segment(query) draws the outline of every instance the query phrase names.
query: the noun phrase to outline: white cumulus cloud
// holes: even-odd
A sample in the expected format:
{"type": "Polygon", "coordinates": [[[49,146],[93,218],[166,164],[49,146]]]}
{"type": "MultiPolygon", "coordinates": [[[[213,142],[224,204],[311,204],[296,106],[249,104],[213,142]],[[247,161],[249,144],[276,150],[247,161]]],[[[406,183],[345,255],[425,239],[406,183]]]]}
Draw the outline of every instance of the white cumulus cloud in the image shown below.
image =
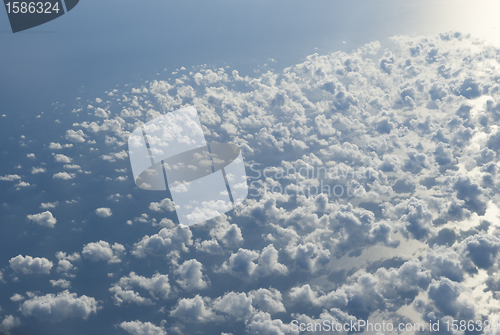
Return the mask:
{"type": "Polygon", "coordinates": [[[41,296],[34,296],[24,302],[21,306],[20,310],[23,315],[28,316],[33,316],[41,320],[52,322],[58,322],[68,318],[78,318],[87,319],[91,314],[95,314],[98,309],[98,303],[95,298],[84,295],[78,297],[76,293],[71,293],[67,290],[56,294],[48,294],[41,296]]]}
{"type": "Polygon", "coordinates": [[[53,263],[47,259],[43,258],[27,256],[18,255],[18,256],[12,258],[9,262],[11,268],[16,272],[28,275],[31,274],[49,274],[52,267],[53,267],[53,263]]]}
{"type": "MultiPolygon", "coordinates": [[[[54,227],[57,221],[56,219],[50,211],[44,211],[46,212],[31,215],[27,215],[27,219],[38,224],[39,225],[51,228],[55,228],[54,227]]],[[[50,207],[52,206],[47,206],[44,208],[50,207]]]]}
{"type": "Polygon", "coordinates": [[[112,216],[112,212],[110,208],[99,208],[95,210],[96,215],[104,218],[112,216]]]}

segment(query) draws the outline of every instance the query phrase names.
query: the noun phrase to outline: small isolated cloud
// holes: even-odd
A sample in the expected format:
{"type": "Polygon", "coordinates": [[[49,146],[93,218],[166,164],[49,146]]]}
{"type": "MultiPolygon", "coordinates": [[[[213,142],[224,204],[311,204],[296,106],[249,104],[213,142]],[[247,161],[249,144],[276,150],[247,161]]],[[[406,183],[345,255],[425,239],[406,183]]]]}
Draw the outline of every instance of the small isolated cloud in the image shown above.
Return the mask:
{"type": "Polygon", "coordinates": [[[137,321],[123,322],[118,326],[127,332],[132,335],[167,335],[166,331],[159,327],[154,325],[149,322],[143,322],[136,320],[137,321]]]}
{"type": "Polygon", "coordinates": [[[73,159],[67,156],[62,154],[58,154],[54,156],[54,158],[55,162],[62,163],[70,163],[72,160],[73,159]]]}
{"type": "Polygon", "coordinates": [[[59,179],[68,180],[73,179],[76,175],[75,173],[61,172],[54,174],[53,177],[55,179],[59,179]]]}
{"type": "Polygon", "coordinates": [[[59,150],[63,148],[61,144],[59,143],[57,143],[51,142],[49,146],[49,149],[54,150],[59,150]]]}
{"type": "Polygon", "coordinates": [[[11,174],[3,176],[0,177],[0,181],[11,181],[20,180],[21,178],[22,177],[16,174],[13,175],[11,174]]]}
{"type": "Polygon", "coordinates": [[[92,314],[96,314],[98,307],[98,303],[95,298],[86,296],[85,295],[78,297],[76,293],[71,293],[67,290],[66,290],[57,294],[49,294],[42,296],[35,296],[23,303],[20,310],[24,316],[33,316],[41,320],[52,322],[58,322],[68,318],[79,318],[86,319],[92,314]]]}
{"type": "Polygon", "coordinates": [[[34,174],[45,173],[46,171],[46,169],[41,167],[33,167],[31,173],[34,174]]]}
{"type": "Polygon", "coordinates": [[[41,203],[40,208],[47,209],[51,208],[55,208],[58,204],[58,201],[54,201],[56,202],[48,203],[41,203]]]}
{"type": "Polygon", "coordinates": [[[112,212],[110,208],[97,208],[95,212],[97,216],[105,218],[105,217],[109,217],[112,216],[112,212]]]}
{"type": "Polygon", "coordinates": [[[17,294],[15,294],[9,299],[12,301],[17,302],[21,301],[25,299],[25,297],[21,295],[16,293],[17,294]]]}
{"type": "Polygon", "coordinates": [[[30,256],[23,257],[21,254],[9,260],[10,267],[16,272],[28,275],[33,274],[49,274],[51,269],[53,266],[52,262],[45,258],[37,258],[39,257],[34,258],[30,256]]]}
{"type": "Polygon", "coordinates": [[[21,187],[29,187],[30,185],[30,183],[22,181],[21,181],[17,184],[16,185],[18,191],[21,187]]]}
{"type": "MultiPolygon", "coordinates": [[[[55,228],[54,227],[57,221],[53,216],[53,214],[49,211],[45,211],[45,212],[32,215],[27,215],[28,220],[34,222],[39,225],[51,228],[55,228]]],[[[49,207],[44,207],[47,208],[49,207]]]]}
{"type": "Polygon", "coordinates": [[[80,167],[82,166],[75,164],[65,164],[63,167],[66,169],[74,169],[74,170],[82,168],[80,167]]]}
{"type": "Polygon", "coordinates": [[[109,263],[117,263],[121,262],[120,256],[125,250],[122,244],[116,243],[111,246],[108,242],[100,240],[102,241],[90,243],[84,246],[82,253],[83,257],[91,261],[106,261],[109,263]]]}

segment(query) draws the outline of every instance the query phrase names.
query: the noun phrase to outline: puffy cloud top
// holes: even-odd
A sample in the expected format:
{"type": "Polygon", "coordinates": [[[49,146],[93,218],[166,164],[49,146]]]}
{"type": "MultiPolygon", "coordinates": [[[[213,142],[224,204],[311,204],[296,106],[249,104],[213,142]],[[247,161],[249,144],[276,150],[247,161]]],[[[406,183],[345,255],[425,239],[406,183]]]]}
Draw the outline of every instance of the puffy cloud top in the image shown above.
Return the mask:
{"type": "Polygon", "coordinates": [[[49,294],[41,296],[34,296],[22,303],[20,310],[24,316],[33,316],[41,320],[52,322],[58,322],[68,318],[80,318],[87,319],[91,314],[95,314],[98,309],[98,303],[94,298],[83,295],[83,296],[78,297],[76,293],[71,293],[67,290],[66,290],[57,294],[49,294]]]}
{"type": "Polygon", "coordinates": [[[165,335],[168,333],[161,328],[154,325],[150,322],[142,322],[137,320],[135,321],[125,322],[125,321],[119,324],[119,327],[126,331],[131,335],[165,335]]]}
{"type": "Polygon", "coordinates": [[[112,216],[112,212],[110,208],[97,208],[95,212],[97,216],[105,218],[105,217],[109,217],[112,216]]]}
{"type": "Polygon", "coordinates": [[[43,258],[27,256],[18,255],[9,261],[10,267],[16,272],[28,275],[33,274],[49,274],[52,267],[53,267],[53,263],[47,259],[43,258]]]}
{"type": "Polygon", "coordinates": [[[57,221],[53,216],[53,214],[49,211],[45,211],[45,212],[37,214],[31,215],[27,215],[28,220],[29,220],[38,224],[39,225],[51,228],[55,228],[54,227],[57,221]]]}
{"type": "Polygon", "coordinates": [[[82,252],[83,257],[92,261],[106,261],[109,263],[117,263],[121,262],[120,256],[125,250],[122,244],[116,243],[111,246],[108,242],[102,240],[98,242],[92,242],[84,245],[82,252]]]}

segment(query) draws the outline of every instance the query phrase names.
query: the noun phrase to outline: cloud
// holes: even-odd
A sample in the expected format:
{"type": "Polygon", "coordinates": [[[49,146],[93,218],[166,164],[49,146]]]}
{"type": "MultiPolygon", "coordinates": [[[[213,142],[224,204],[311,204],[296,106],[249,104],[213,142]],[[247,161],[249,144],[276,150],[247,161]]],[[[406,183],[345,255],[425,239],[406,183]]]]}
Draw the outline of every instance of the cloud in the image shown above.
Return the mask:
{"type": "Polygon", "coordinates": [[[91,314],[95,314],[98,309],[98,303],[93,297],[89,297],[85,295],[78,297],[76,293],[71,293],[67,290],[56,294],[48,294],[41,296],[34,296],[24,302],[21,306],[20,311],[25,316],[33,316],[41,320],[51,322],[59,322],[68,318],[78,318],[87,319],[91,314]]]}
{"type": "Polygon", "coordinates": [[[35,274],[49,274],[52,267],[53,267],[53,263],[47,259],[43,258],[27,256],[18,255],[18,256],[12,258],[9,262],[11,268],[15,271],[26,275],[35,274]]]}
{"type": "Polygon", "coordinates": [[[73,276],[68,274],[70,271],[76,269],[72,263],[73,262],[80,260],[81,257],[80,254],[76,252],[72,254],[68,255],[64,252],[59,251],[55,254],[58,259],[57,273],[63,273],[68,276],[73,276]]]}
{"type": "Polygon", "coordinates": [[[442,278],[438,280],[433,280],[429,288],[428,295],[429,297],[437,308],[440,315],[445,315],[454,317],[458,319],[465,319],[474,318],[475,314],[473,304],[465,299],[459,299],[459,297],[463,288],[460,284],[452,281],[447,278],[442,278]]]}
{"type": "Polygon", "coordinates": [[[59,279],[57,280],[50,280],[51,285],[54,287],[59,287],[64,288],[66,289],[71,287],[71,283],[68,280],[64,279],[59,279]]]}
{"type": "Polygon", "coordinates": [[[70,169],[77,170],[81,169],[81,166],[80,165],[72,164],[65,164],[63,167],[66,169],[70,169]]]}
{"type": "Polygon", "coordinates": [[[457,191],[457,198],[465,201],[463,206],[471,211],[475,212],[479,215],[484,215],[486,208],[486,202],[483,198],[482,194],[483,192],[481,187],[467,176],[460,176],[453,185],[453,189],[457,191]]]}
{"type": "Polygon", "coordinates": [[[21,301],[25,299],[25,297],[21,295],[16,293],[17,294],[15,294],[9,299],[12,301],[16,302],[21,301]]]}
{"type": "Polygon", "coordinates": [[[282,297],[280,292],[275,289],[269,289],[271,290],[260,288],[262,289],[251,291],[247,294],[245,293],[229,292],[213,301],[212,306],[214,310],[223,313],[240,320],[250,320],[259,311],[254,307],[256,306],[262,311],[272,313],[285,312],[285,308],[281,301],[282,297]]]}
{"type": "Polygon", "coordinates": [[[143,322],[136,320],[137,321],[123,322],[118,326],[127,332],[132,335],[167,335],[167,332],[161,328],[156,326],[149,322],[143,322]]]}
{"type": "Polygon", "coordinates": [[[55,179],[59,179],[68,180],[75,178],[76,174],[74,173],[62,172],[60,172],[53,175],[54,180],[55,179]]]}
{"type": "Polygon", "coordinates": [[[203,278],[202,267],[203,269],[202,263],[194,259],[186,261],[178,267],[175,271],[180,277],[177,281],[180,286],[186,290],[198,290],[206,288],[208,284],[203,278]]]}
{"type": "Polygon", "coordinates": [[[252,299],[248,297],[245,293],[240,293],[230,292],[221,297],[216,299],[213,303],[213,308],[218,311],[223,312],[232,316],[238,319],[244,319],[255,312],[255,311],[252,305],[252,299]]]}
{"type": "MultiPolygon", "coordinates": [[[[265,334],[293,334],[284,320],[338,320],[382,318],[400,320],[403,305],[416,309],[416,317],[443,319],[447,313],[456,318],[475,319],[495,313],[494,292],[498,287],[495,273],[498,261],[497,229],[493,221],[496,212],[500,134],[497,126],[500,115],[498,72],[498,50],[457,33],[431,37],[394,37],[395,49],[381,50],[379,43],[372,43],[350,53],[338,52],[328,55],[310,55],[301,63],[277,72],[269,70],[252,77],[242,77],[234,70],[198,68],[182,72],[170,82],[155,80],[132,92],[113,90],[98,119],[94,117],[95,107],[90,112],[92,120],[73,125],[83,130],[62,132],[70,142],[93,144],[63,156],[87,155],[89,159],[78,163],[89,171],[89,161],[103,159],[110,170],[120,174],[106,179],[110,190],[124,187],[126,151],[122,149],[130,132],[143,122],[184,105],[197,106],[207,140],[220,142],[231,141],[241,148],[246,162],[260,164],[258,170],[251,169],[251,181],[256,181],[250,197],[233,212],[201,225],[183,230],[165,217],[176,209],[170,199],[143,200],[135,190],[108,198],[116,203],[115,217],[128,200],[133,198],[138,210],[122,221],[145,222],[149,226],[133,226],[129,229],[149,230],[135,240],[117,241],[132,245],[132,254],[140,260],[128,260],[104,241],[84,245],[83,258],[112,262],[122,258],[121,270],[128,274],[113,282],[109,294],[118,304],[155,311],[167,296],[154,290],[152,271],[145,278],[131,271],[140,263],[145,270],[168,260],[172,269],[160,283],[171,285],[168,297],[178,299],[177,304],[169,303],[161,311],[170,310],[165,322],[173,327],[180,321],[188,332],[198,327],[195,322],[228,321],[213,327],[235,334],[243,332],[265,334]],[[284,169],[339,168],[345,171],[361,170],[377,172],[376,176],[362,177],[343,175],[326,178],[295,173],[276,177],[276,171],[284,169]],[[341,186],[345,193],[340,197],[330,191],[341,186]],[[194,295],[211,284],[206,297],[194,295]],[[361,193],[354,196],[346,194],[347,186],[361,193]],[[490,296],[490,304],[484,304],[482,296],[490,296]],[[116,103],[118,113],[108,111],[116,103]],[[234,285],[231,275],[241,279],[234,285]],[[145,208],[157,213],[142,214],[145,208]],[[326,184],[325,191],[313,193],[326,184]]],[[[57,271],[66,279],[49,282],[65,285],[74,273],[78,260],[66,255],[58,257],[57,271]]],[[[124,322],[135,332],[165,332],[143,321],[124,322]]],[[[31,165],[14,170],[0,179],[17,182],[33,169],[31,165]]],[[[85,176],[79,165],[65,165],[63,170],[85,176]]],[[[69,146],[51,142],[50,150],[65,150],[69,146]]],[[[84,272],[88,262],[77,264],[84,272]]],[[[43,151],[36,155],[43,160],[43,151]]]]}
{"type": "Polygon", "coordinates": [[[458,282],[463,280],[463,270],[460,255],[452,249],[448,249],[444,247],[438,247],[433,250],[429,250],[423,263],[426,267],[426,268],[430,269],[433,275],[438,278],[442,276],[446,277],[454,281],[458,282]]]}
{"type": "Polygon", "coordinates": [[[47,209],[51,208],[55,208],[58,204],[58,201],[54,201],[56,202],[48,203],[41,203],[40,208],[47,209]]]}
{"type": "Polygon", "coordinates": [[[17,184],[16,185],[16,190],[18,190],[22,187],[27,187],[31,186],[31,184],[27,182],[21,181],[17,184]]]}
{"type": "Polygon", "coordinates": [[[283,335],[290,332],[290,327],[291,326],[284,324],[282,320],[278,319],[273,320],[270,314],[261,311],[257,313],[247,325],[247,329],[249,333],[253,334],[272,335],[283,335]]]}
{"type": "Polygon", "coordinates": [[[61,150],[63,148],[61,144],[59,143],[51,142],[49,145],[49,149],[54,150],[61,150]]]}
{"type": "Polygon", "coordinates": [[[75,131],[71,129],[69,130],[67,130],[65,137],[68,140],[73,142],[80,143],[85,142],[85,135],[82,130],[79,130],[75,131]]]}
{"type": "Polygon", "coordinates": [[[31,173],[34,174],[45,173],[47,170],[45,168],[39,167],[33,167],[31,173]]]}
{"type": "Polygon", "coordinates": [[[125,159],[128,155],[128,154],[125,150],[121,150],[123,151],[115,153],[111,153],[108,155],[103,155],[101,156],[103,160],[111,162],[115,162],[117,158],[118,159],[121,160],[125,159]]]}
{"type": "Polygon", "coordinates": [[[20,319],[11,315],[8,315],[3,318],[1,323],[0,324],[0,332],[5,333],[3,334],[9,335],[11,330],[16,327],[20,327],[21,323],[20,319]]]}
{"type": "Polygon", "coordinates": [[[27,215],[27,219],[38,224],[39,225],[51,228],[55,228],[54,227],[57,221],[53,216],[53,214],[49,211],[45,211],[45,212],[37,214],[31,215],[27,215]]]}
{"type": "Polygon", "coordinates": [[[171,289],[169,282],[168,275],[162,275],[157,273],[150,278],[144,277],[131,272],[128,276],[123,277],[108,290],[115,295],[113,297],[116,305],[120,305],[124,302],[128,303],[133,302],[139,305],[153,305],[153,300],[162,299],[167,299],[170,293],[171,289]],[[139,293],[134,291],[133,288],[139,288],[147,291],[152,299],[142,297],[139,293]]]}
{"type": "Polygon", "coordinates": [[[205,301],[201,296],[197,295],[193,298],[186,298],[180,299],[178,303],[172,311],[170,312],[170,316],[182,319],[186,321],[195,322],[205,322],[217,320],[220,320],[221,318],[215,314],[211,308],[207,306],[205,301]]]}
{"type": "Polygon", "coordinates": [[[311,242],[310,242],[296,246],[290,246],[288,250],[297,267],[307,271],[316,271],[325,265],[330,261],[330,251],[322,248],[319,246],[311,242]]]}
{"type": "Polygon", "coordinates": [[[467,255],[478,268],[484,269],[488,269],[496,263],[496,258],[498,253],[500,249],[500,239],[494,236],[483,234],[467,237],[463,242],[465,245],[465,252],[467,255]]]}
{"type": "Polygon", "coordinates": [[[224,254],[223,250],[219,244],[217,240],[213,239],[211,240],[206,240],[199,242],[199,241],[195,243],[196,250],[197,250],[210,254],[214,255],[217,254],[224,254]]]}
{"type": "Polygon", "coordinates": [[[20,180],[21,178],[21,176],[14,174],[15,175],[9,174],[11,175],[0,176],[0,181],[11,181],[20,180]]]}
{"type": "Polygon", "coordinates": [[[110,208],[99,208],[95,210],[96,215],[104,218],[112,216],[112,212],[110,208]]]}
{"type": "Polygon", "coordinates": [[[288,270],[286,266],[278,262],[278,253],[272,244],[271,244],[263,249],[261,253],[254,251],[240,248],[237,253],[233,253],[228,260],[222,266],[222,271],[247,279],[275,275],[284,275],[288,273],[288,270]]]}
{"type": "Polygon", "coordinates": [[[120,243],[114,243],[111,247],[108,242],[100,240],[102,241],[89,243],[83,246],[82,255],[85,259],[92,261],[106,261],[111,264],[112,263],[117,263],[121,262],[120,256],[124,253],[125,249],[120,243]]]}
{"type": "Polygon", "coordinates": [[[101,108],[96,108],[95,112],[95,116],[103,118],[108,118],[110,113],[105,110],[101,108]]]}
{"type": "Polygon", "coordinates": [[[54,157],[55,162],[62,163],[70,163],[72,162],[72,158],[66,156],[62,154],[56,154],[54,157]]]}
{"type": "Polygon", "coordinates": [[[130,303],[134,303],[138,305],[154,305],[153,301],[149,298],[142,297],[139,293],[129,289],[124,289],[119,286],[114,286],[110,288],[110,292],[113,294],[113,299],[116,305],[120,306],[123,302],[130,303]]]}
{"type": "Polygon", "coordinates": [[[348,277],[342,285],[331,291],[322,295],[317,292],[308,284],[292,288],[289,293],[290,298],[294,303],[303,306],[316,306],[329,309],[337,308],[347,312],[351,315],[363,318],[378,310],[383,311],[387,310],[394,311],[406,304],[406,299],[414,299],[420,293],[425,291],[431,282],[431,274],[416,260],[411,260],[404,263],[399,268],[389,269],[381,267],[373,274],[361,270],[348,277]]]}
{"type": "Polygon", "coordinates": [[[406,200],[395,206],[395,213],[404,225],[405,232],[410,234],[417,239],[424,239],[432,235],[434,231],[432,224],[432,220],[433,216],[425,202],[419,199],[413,197],[407,200],[406,200]]]}
{"type": "Polygon", "coordinates": [[[187,252],[189,246],[193,245],[191,229],[178,226],[178,227],[170,229],[166,228],[161,229],[159,233],[151,236],[146,235],[139,242],[134,244],[134,249],[131,253],[139,258],[143,258],[149,255],[167,255],[170,251],[177,250],[187,252]]]}
{"type": "Polygon", "coordinates": [[[164,198],[161,202],[154,202],[150,203],[149,208],[149,209],[153,211],[160,212],[164,211],[171,212],[175,211],[175,207],[173,201],[168,198],[164,198]]]}
{"type": "Polygon", "coordinates": [[[261,288],[257,290],[250,291],[248,295],[252,298],[252,304],[257,307],[261,310],[268,313],[272,314],[282,312],[286,312],[285,307],[282,302],[282,297],[281,292],[276,289],[272,288],[269,289],[261,288]]]}
{"type": "Polygon", "coordinates": [[[291,289],[289,294],[292,301],[299,303],[316,304],[317,304],[318,300],[317,299],[317,293],[313,290],[309,284],[306,284],[300,287],[294,287],[291,289]]]}
{"type": "Polygon", "coordinates": [[[221,241],[224,246],[231,248],[235,248],[243,244],[244,240],[241,229],[235,224],[230,224],[225,216],[221,216],[221,219],[216,219],[217,225],[210,232],[211,236],[216,237],[220,241],[221,241]]]}

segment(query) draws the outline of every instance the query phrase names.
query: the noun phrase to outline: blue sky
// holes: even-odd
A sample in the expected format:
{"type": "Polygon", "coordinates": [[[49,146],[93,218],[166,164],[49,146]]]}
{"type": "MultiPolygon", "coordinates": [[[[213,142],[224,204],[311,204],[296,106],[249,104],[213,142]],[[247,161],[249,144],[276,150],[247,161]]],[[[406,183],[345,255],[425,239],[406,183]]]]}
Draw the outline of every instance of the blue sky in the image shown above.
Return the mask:
{"type": "MultiPolygon", "coordinates": [[[[494,321],[498,312],[500,231],[498,227],[498,171],[500,102],[498,26],[492,1],[473,7],[466,2],[320,1],[188,1],[85,1],[59,19],[28,31],[11,34],[6,14],[0,14],[0,133],[0,334],[79,334],[98,333],[144,335],[187,334],[299,334],[294,325],[333,321],[368,320],[372,322],[439,322],[444,328],[448,319],[494,321]],[[131,132],[145,122],[188,105],[196,107],[207,142],[232,143],[240,146],[253,192],[237,209],[189,229],[178,226],[174,203],[161,191],[146,191],[135,186],[126,143],[131,132]]],[[[496,334],[495,328],[478,333],[496,334]]]]}
{"type": "Polygon", "coordinates": [[[78,89],[102,91],[114,85],[150,79],[165,68],[173,69],[183,66],[226,63],[248,72],[272,58],[278,61],[277,67],[283,68],[302,60],[316,48],[322,53],[340,50],[350,50],[370,41],[383,40],[398,34],[434,34],[449,30],[481,32],[487,37],[496,23],[489,9],[495,2],[470,5],[465,1],[460,3],[448,1],[436,4],[432,1],[405,3],[394,1],[315,1],[311,2],[295,1],[217,1],[213,2],[199,1],[180,2],[157,0],[149,0],[140,4],[135,1],[99,1],[89,0],[78,4],[78,10],[49,23],[19,34],[11,34],[6,14],[2,14],[0,24],[2,47],[0,54],[1,63],[10,65],[2,67],[2,100],[9,106],[14,102],[19,105],[15,92],[27,90],[45,105],[78,95],[78,89]]]}

